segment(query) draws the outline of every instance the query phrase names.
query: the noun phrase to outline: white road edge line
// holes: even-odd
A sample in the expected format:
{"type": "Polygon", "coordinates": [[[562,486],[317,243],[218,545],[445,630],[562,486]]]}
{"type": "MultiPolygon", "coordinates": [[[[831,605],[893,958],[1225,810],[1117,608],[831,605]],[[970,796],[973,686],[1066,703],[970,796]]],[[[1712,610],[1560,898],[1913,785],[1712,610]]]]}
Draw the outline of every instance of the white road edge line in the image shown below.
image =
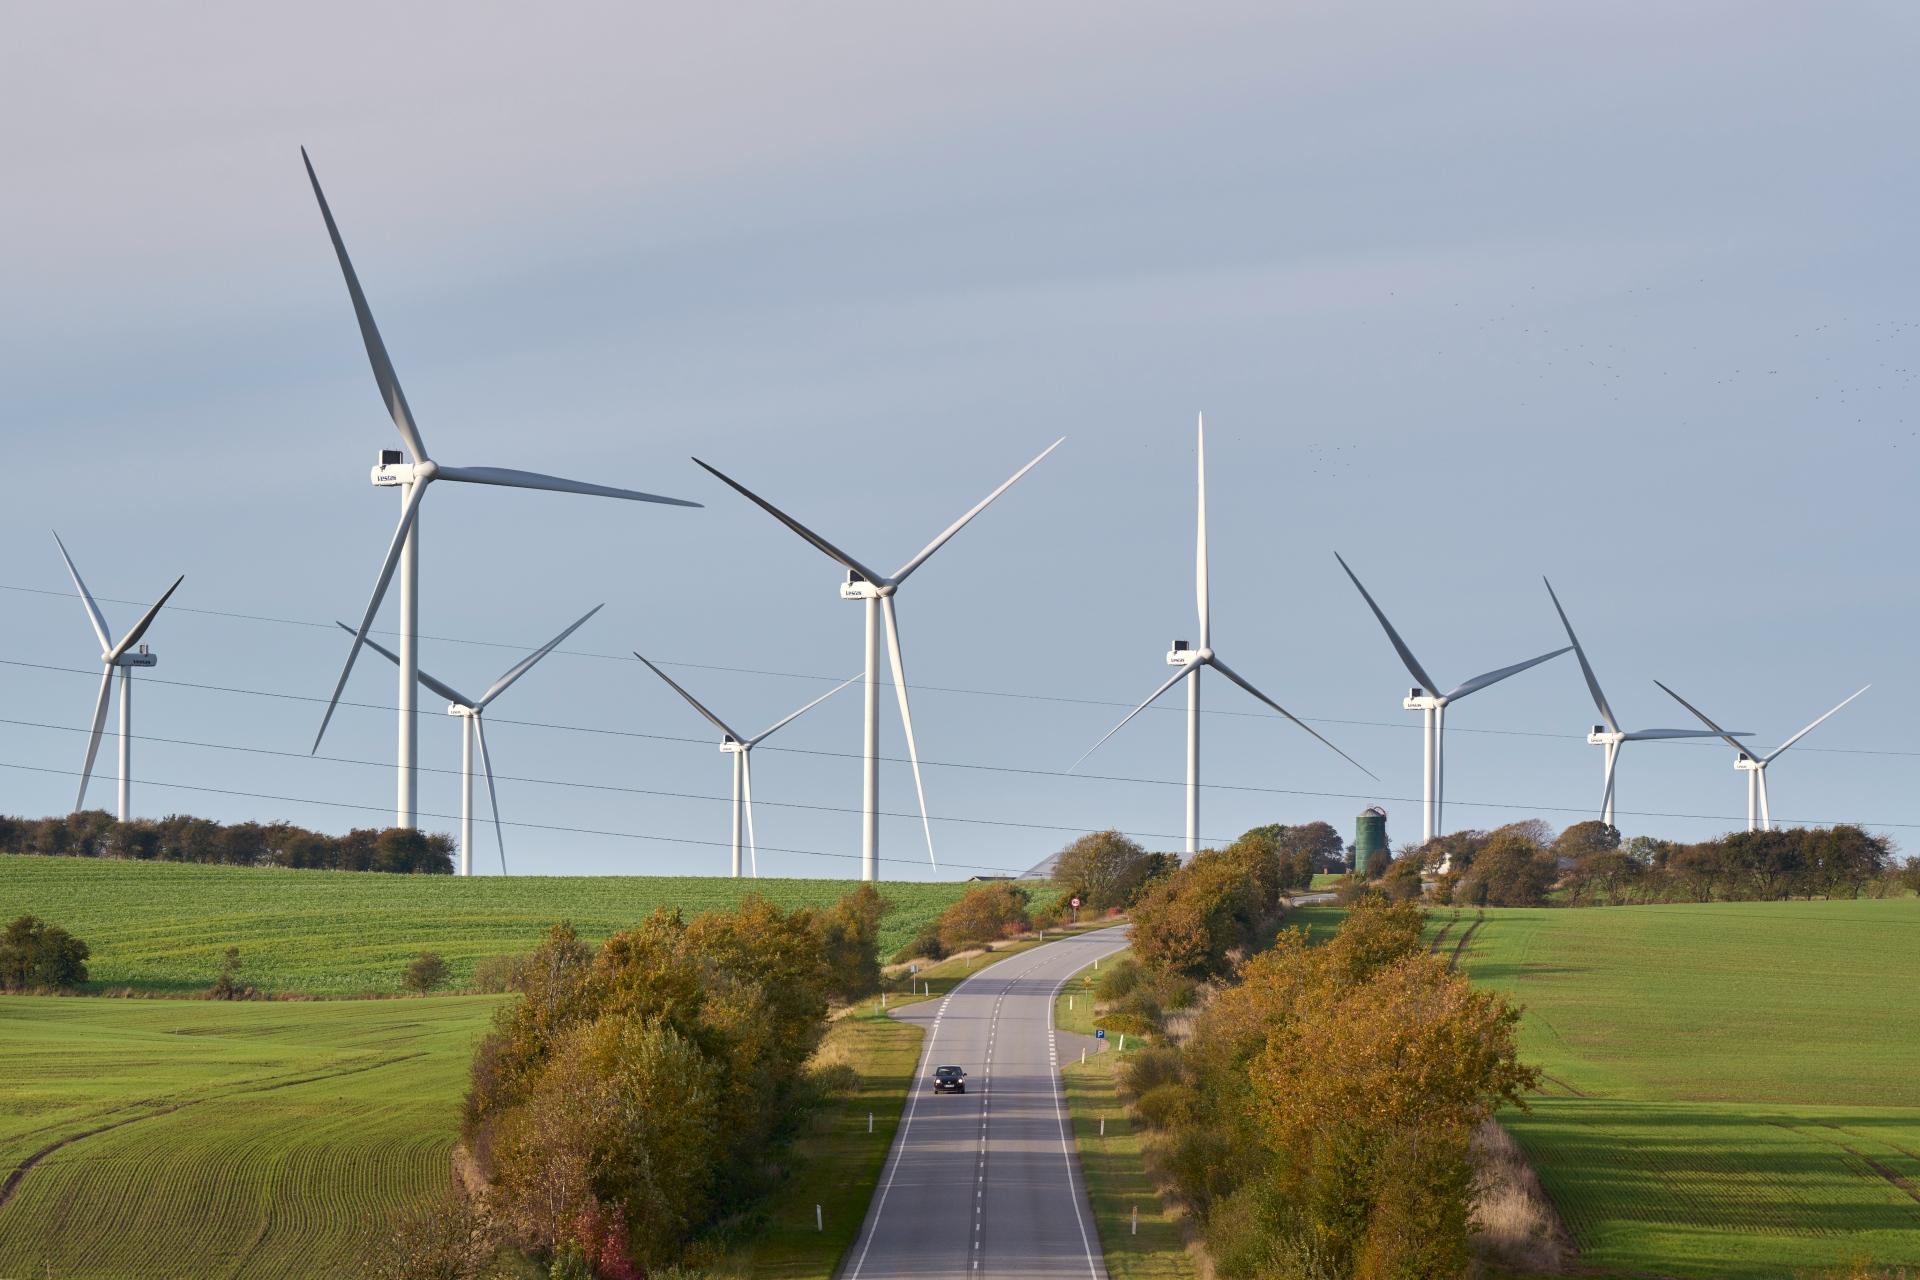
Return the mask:
{"type": "MultiPolygon", "coordinates": [[[[1075,1178],[1078,1171],[1077,1153],[1069,1141],[1069,1133],[1062,1104],[1065,1089],[1064,1074],[1056,1069],[1051,1072],[1055,1086],[1054,1097],[1056,1116],[1060,1128],[1062,1152],[1075,1211],[1076,1221],[1089,1265],[1089,1273],[1093,1280],[1102,1280],[1102,1264],[1096,1262],[1091,1246],[1081,1205],[1085,1196],[1084,1187],[1075,1190],[1075,1178]]],[[[1055,1031],[1054,1011],[1058,995],[1068,981],[1087,966],[1083,966],[1064,975],[1053,989],[1047,1000],[1047,1030],[1051,1038],[1055,1031]]]]}

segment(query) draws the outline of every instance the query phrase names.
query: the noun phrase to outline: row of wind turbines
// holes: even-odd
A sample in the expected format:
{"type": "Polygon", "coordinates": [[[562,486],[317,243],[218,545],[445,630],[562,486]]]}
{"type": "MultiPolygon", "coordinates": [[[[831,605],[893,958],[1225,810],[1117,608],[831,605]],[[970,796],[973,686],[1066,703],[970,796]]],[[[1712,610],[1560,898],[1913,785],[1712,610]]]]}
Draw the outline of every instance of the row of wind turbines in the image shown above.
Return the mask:
{"type": "MultiPolygon", "coordinates": [[[[698,502],[509,468],[446,466],[429,456],[310,158],[302,150],[306,171],[347,288],[379,392],[405,450],[382,450],[371,483],[399,490],[401,511],[358,627],[337,624],[353,638],[309,753],[317,753],[362,648],[371,648],[397,667],[397,778],[395,825],[417,825],[417,692],[421,687],[447,700],[449,714],[462,720],[460,871],[473,873],[473,759],[477,746],[503,872],[507,872],[504,843],[483,717],[488,706],[600,610],[599,604],[499,676],[477,699],[421,670],[417,650],[421,508],[425,492],[437,480],[605,497],[687,509],[698,502]],[[399,580],[397,652],[368,638],[395,575],[399,580]]],[[[863,686],[861,845],[863,880],[879,879],[879,732],[882,635],[913,776],[930,864],[938,868],[911,717],[895,596],[926,561],[1062,443],[1056,439],[891,574],[879,573],[764,498],[701,459],[693,461],[839,565],[845,573],[838,595],[863,604],[863,670],[754,735],[742,735],[642,654],[633,654],[723,735],[719,749],[730,757],[732,800],[729,818],[732,874],[758,873],[752,810],[751,752],[756,745],[858,680],[863,686]]],[[[1772,828],[1764,771],[1779,755],[1865,690],[1853,694],[1762,758],[1738,741],[1749,733],[1723,729],[1662,683],[1664,689],[1698,718],[1706,728],[1621,730],[1550,582],[1547,587],[1570,643],[1561,649],[1484,673],[1442,693],[1356,574],[1336,555],[1417,684],[1401,705],[1423,713],[1422,839],[1443,834],[1445,711],[1450,704],[1572,650],[1604,723],[1593,727],[1587,741],[1605,748],[1601,820],[1613,824],[1616,767],[1621,746],[1628,741],[1720,737],[1735,748],[1736,768],[1748,774],[1748,827],[1772,828]]],[[[1075,762],[1073,769],[1180,681],[1187,682],[1186,849],[1198,850],[1200,815],[1201,675],[1208,667],[1370,776],[1371,772],[1227,665],[1211,645],[1204,419],[1197,424],[1196,645],[1175,640],[1165,660],[1178,670],[1075,762]]],[[[120,685],[118,817],[127,820],[130,802],[132,670],[159,660],[141,640],[182,579],[178,579],[117,643],[63,544],[59,548],[102,648],[103,672],[75,808],[83,809],[117,671],[120,685]]]]}

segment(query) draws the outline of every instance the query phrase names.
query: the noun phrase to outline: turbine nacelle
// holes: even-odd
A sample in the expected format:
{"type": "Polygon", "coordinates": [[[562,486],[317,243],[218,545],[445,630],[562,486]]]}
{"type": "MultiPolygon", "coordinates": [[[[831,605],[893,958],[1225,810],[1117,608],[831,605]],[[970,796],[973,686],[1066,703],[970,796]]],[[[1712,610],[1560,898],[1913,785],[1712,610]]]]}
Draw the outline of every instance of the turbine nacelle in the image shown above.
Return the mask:
{"type": "Polygon", "coordinates": [[[371,482],[377,487],[395,487],[428,482],[436,477],[440,469],[438,464],[430,459],[419,462],[406,462],[398,450],[382,450],[380,462],[371,469],[371,482]]]}
{"type": "Polygon", "coordinates": [[[1187,640],[1175,640],[1171,645],[1166,660],[1168,665],[1181,666],[1203,666],[1212,662],[1215,656],[1214,650],[1208,646],[1192,647],[1187,640]]]}
{"type": "Polygon", "coordinates": [[[1403,709],[1429,711],[1446,705],[1446,699],[1430,694],[1419,686],[1415,686],[1409,689],[1407,696],[1403,701],[1403,709]]]}
{"type": "Polygon", "coordinates": [[[150,651],[147,645],[141,643],[136,652],[126,652],[114,657],[110,652],[102,653],[102,661],[109,665],[123,667],[157,667],[158,656],[150,651]]]}
{"type": "Polygon", "coordinates": [[[886,598],[894,595],[898,588],[898,582],[892,580],[870,581],[854,570],[848,570],[846,577],[840,588],[841,599],[860,601],[886,598]]]}

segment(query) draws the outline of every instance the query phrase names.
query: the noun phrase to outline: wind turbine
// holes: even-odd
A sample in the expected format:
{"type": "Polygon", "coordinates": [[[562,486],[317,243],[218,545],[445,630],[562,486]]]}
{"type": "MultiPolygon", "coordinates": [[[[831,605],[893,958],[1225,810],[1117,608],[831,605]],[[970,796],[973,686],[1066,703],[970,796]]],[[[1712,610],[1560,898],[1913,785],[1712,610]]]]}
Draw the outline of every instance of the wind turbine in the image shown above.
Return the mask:
{"type": "Polygon", "coordinates": [[[862,846],[862,880],[878,880],[879,642],[881,620],[884,615],[889,660],[931,863],[937,868],[910,714],[894,596],[909,577],[960,530],[1064,441],[1064,437],[1054,442],[963,515],[890,576],[876,572],[717,469],[694,457],[696,463],[778,520],[848,571],[840,589],[841,599],[865,602],[862,846]]]}
{"type": "Polygon", "coordinates": [[[752,876],[757,879],[757,846],[753,833],[750,754],[753,748],[777,731],[859,679],[859,675],[850,678],[799,708],[757,735],[749,736],[736,732],[659,667],[636,651],[634,655],[724,735],[719,750],[731,755],[732,791],[731,823],[732,874],[736,879],[742,875],[741,845],[743,811],[746,838],[752,861],[752,876]]]}
{"type": "MultiPolygon", "coordinates": [[[[497,807],[497,796],[484,736],[483,713],[494,700],[605,605],[597,605],[548,642],[532,652],[497,679],[478,699],[470,698],[422,670],[416,673],[420,684],[449,701],[448,715],[462,717],[462,751],[460,875],[471,876],[473,863],[472,852],[473,748],[477,740],[487,785],[503,876],[507,874],[502,830],[497,807]]],[[[363,643],[398,665],[399,655],[368,638],[363,643]]],[[[336,622],[343,631],[353,632],[344,622],[336,622]]]]}
{"type": "Polygon", "coordinates": [[[424,494],[435,479],[599,496],[690,507],[700,503],[507,468],[443,466],[429,457],[314,169],[303,147],[301,154],[346,284],[381,397],[407,449],[382,451],[371,476],[374,486],[399,488],[402,511],[366,610],[340,674],[311,751],[316,752],[396,568],[400,575],[398,674],[398,747],[396,826],[414,827],[417,809],[415,716],[418,667],[419,510],[424,494]]]}
{"type": "Polygon", "coordinates": [[[1765,770],[1772,762],[1816,727],[1872,687],[1864,686],[1797,732],[1771,753],[1759,758],[1671,688],[1656,679],[1656,685],[1737,750],[1735,769],[1747,773],[1747,830],[1756,830],[1756,799],[1758,811],[1759,830],[1771,831],[1775,828],[1771,818],[1765,770]]]}
{"type": "Polygon", "coordinates": [[[1210,601],[1204,427],[1203,414],[1197,424],[1198,489],[1196,563],[1196,594],[1199,646],[1191,648],[1186,640],[1175,640],[1165,660],[1180,669],[1076,760],[1069,773],[1135,717],[1183,679],[1188,684],[1186,814],[1186,849],[1189,856],[1199,850],[1200,678],[1202,669],[1211,666],[1223,677],[1293,723],[1371,777],[1372,773],[1247,681],[1221,660],[1210,645],[1210,601]]]}
{"type": "Polygon", "coordinates": [[[1549,581],[1542,577],[1577,657],[1586,683],[1604,724],[1593,726],[1587,738],[1588,743],[1605,747],[1603,793],[1601,821],[1610,827],[1614,826],[1615,776],[1618,757],[1623,744],[1630,741],[1723,737],[1731,739],[1749,735],[1743,732],[1729,733],[1703,730],[1659,729],[1622,731],[1606,700],[1591,666],[1549,581]]]}
{"type": "Polygon", "coordinates": [[[1375,615],[1408,672],[1420,683],[1405,697],[1402,707],[1423,712],[1423,843],[1443,833],[1444,780],[1444,723],[1447,705],[1568,651],[1569,646],[1477,676],[1442,694],[1437,683],[1430,677],[1345,560],[1336,552],[1336,558],[1375,615]]]}
{"type": "Polygon", "coordinates": [[[123,823],[129,819],[130,806],[132,722],[131,712],[133,668],[157,666],[157,656],[140,642],[158,613],[185,577],[178,577],[117,644],[113,641],[102,614],[55,531],[54,537],[101,647],[101,659],[105,668],[98,694],[74,812],[81,812],[102,736],[116,668],[120,676],[119,717],[119,770],[116,817],[123,823]]]}

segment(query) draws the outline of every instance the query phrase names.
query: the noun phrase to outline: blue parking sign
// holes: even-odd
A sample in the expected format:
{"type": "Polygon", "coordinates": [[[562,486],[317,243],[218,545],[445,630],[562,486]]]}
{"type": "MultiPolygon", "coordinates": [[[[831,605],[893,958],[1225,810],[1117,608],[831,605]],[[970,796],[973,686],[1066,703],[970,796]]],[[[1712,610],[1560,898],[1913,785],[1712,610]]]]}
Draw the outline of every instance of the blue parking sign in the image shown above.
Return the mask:
{"type": "Polygon", "coordinates": [[[1106,1030],[1104,1028],[1096,1029],[1095,1034],[1096,1039],[1105,1039],[1107,1034],[1106,1030]]]}

